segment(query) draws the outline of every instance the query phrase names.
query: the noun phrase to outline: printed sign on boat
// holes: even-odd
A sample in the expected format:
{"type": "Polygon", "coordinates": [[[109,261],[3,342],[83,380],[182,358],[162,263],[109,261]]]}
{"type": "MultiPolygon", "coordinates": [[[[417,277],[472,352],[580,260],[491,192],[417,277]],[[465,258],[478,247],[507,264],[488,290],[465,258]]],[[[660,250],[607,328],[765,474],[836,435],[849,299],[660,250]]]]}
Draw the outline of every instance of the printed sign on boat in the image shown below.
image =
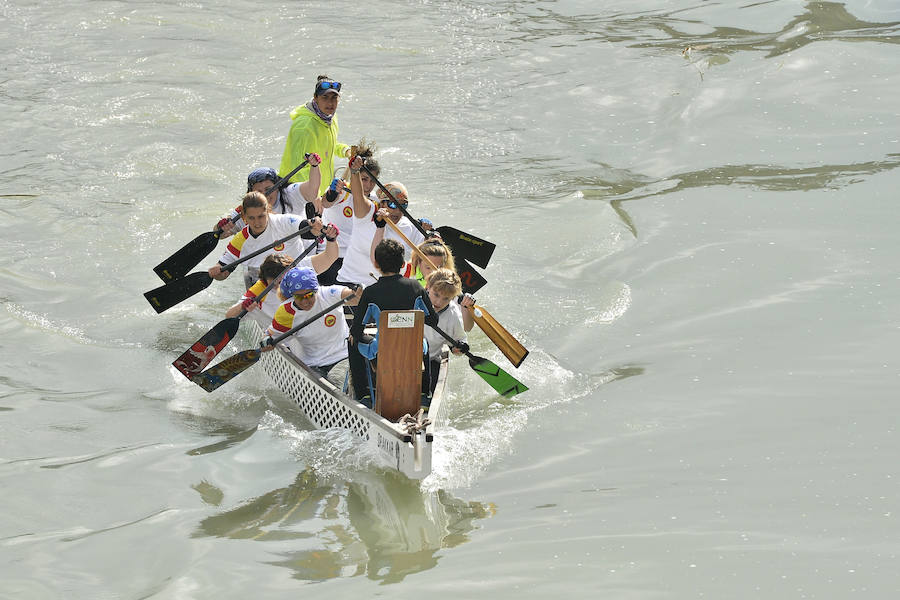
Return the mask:
{"type": "Polygon", "coordinates": [[[415,313],[389,313],[388,318],[388,328],[410,328],[414,327],[415,321],[415,313]]]}

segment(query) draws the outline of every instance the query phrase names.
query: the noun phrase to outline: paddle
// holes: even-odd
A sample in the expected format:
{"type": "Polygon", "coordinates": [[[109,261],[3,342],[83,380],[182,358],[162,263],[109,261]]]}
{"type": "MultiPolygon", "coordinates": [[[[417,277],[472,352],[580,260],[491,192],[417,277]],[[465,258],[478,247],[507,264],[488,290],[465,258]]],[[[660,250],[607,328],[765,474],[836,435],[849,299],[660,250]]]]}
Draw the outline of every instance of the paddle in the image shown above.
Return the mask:
{"type": "MultiPolygon", "coordinates": [[[[487,264],[496,246],[492,243],[450,227],[443,226],[436,229],[441,233],[442,240],[446,230],[449,237],[446,241],[453,251],[455,256],[465,258],[484,268],[487,264]]],[[[428,233],[421,225],[418,220],[414,219],[406,210],[364,164],[362,168],[376,184],[398,207],[404,215],[425,238],[429,237],[428,233]]]]}
{"type": "MultiPolygon", "coordinates": [[[[474,321],[485,333],[497,347],[509,360],[517,368],[528,354],[528,350],[492,317],[486,310],[477,306],[473,306],[468,309],[473,312],[474,321]]],[[[405,241],[419,257],[429,263],[434,270],[436,267],[429,257],[420,251],[390,219],[385,219],[386,223],[405,241]]]]}
{"type": "Polygon", "coordinates": [[[473,317],[475,322],[495,345],[510,361],[514,367],[518,368],[530,352],[499,323],[490,314],[483,306],[473,306],[468,309],[473,313],[473,317]]]}
{"type": "MultiPolygon", "coordinates": [[[[510,397],[528,390],[529,388],[517,380],[494,363],[484,357],[476,356],[468,350],[463,352],[469,359],[469,366],[499,394],[506,397],[510,397]]],[[[437,326],[429,325],[447,340],[451,347],[455,346],[459,343],[437,326]]]]}
{"type": "Polygon", "coordinates": [[[455,257],[455,264],[457,273],[460,277],[464,292],[473,294],[482,288],[487,282],[482,275],[475,270],[463,257],[455,257]]]}
{"type": "MultiPolygon", "coordinates": [[[[517,380],[491,361],[482,357],[473,354],[467,349],[462,352],[469,358],[469,366],[496,391],[503,396],[510,397],[528,390],[529,388],[517,380]]],[[[454,339],[436,325],[428,325],[442,336],[452,348],[459,348],[460,342],[454,339]]],[[[416,308],[428,312],[423,302],[417,299],[416,308]]],[[[465,348],[469,346],[464,343],[465,348]]]]}
{"type": "MultiPolygon", "coordinates": [[[[192,273],[185,277],[178,279],[145,293],[145,297],[157,313],[161,313],[201,291],[210,285],[213,279],[206,271],[192,273]]],[[[292,239],[309,231],[310,227],[306,225],[290,235],[275,241],[244,257],[238,259],[228,265],[222,267],[221,271],[231,271],[239,264],[270,250],[276,246],[292,239]]]]}
{"type": "MultiPolygon", "coordinates": [[[[245,307],[237,316],[224,319],[218,323],[171,364],[188,379],[201,372],[218,353],[233,339],[239,328],[240,320],[249,312],[245,307]]],[[[317,246],[318,241],[313,241],[303,252],[260,292],[254,301],[261,305],[261,299],[275,287],[286,272],[295,266],[317,246]]]]}
{"type": "Polygon", "coordinates": [[[492,243],[476,237],[449,226],[440,226],[435,229],[440,233],[442,239],[451,249],[455,256],[466,259],[483,268],[486,268],[496,246],[492,243]]]}
{"type": "MultiPolygon", "coordinates": [[[[210,253],[217,245],[223,232],[218,226],[215,230],[201,234],[152,269],[164,283],[168,283],[184,276],[210,253]]],[[[265,191],[266,196],[284,183],[307,164],[309,155],[307,153],[305,160],[287,175],[281,178],[265,191]]],[[[230,219],[233,224],[242,216],[238,214],[230,219]]]]}
{"type": "MultiPolygon", "coordinates": [[[[205,371],[193,376],[192,381],[208,392],[215,390],[258,362],[263,352],[259,349],[249,349],[238,353],[218,363],[205,371]]],[[[273,346],[345,303],[354,296],[351,295],[336,302],[293,328],[274,338],[268,338],[260,342],[260,348],[267,346],[273,346]]]]}

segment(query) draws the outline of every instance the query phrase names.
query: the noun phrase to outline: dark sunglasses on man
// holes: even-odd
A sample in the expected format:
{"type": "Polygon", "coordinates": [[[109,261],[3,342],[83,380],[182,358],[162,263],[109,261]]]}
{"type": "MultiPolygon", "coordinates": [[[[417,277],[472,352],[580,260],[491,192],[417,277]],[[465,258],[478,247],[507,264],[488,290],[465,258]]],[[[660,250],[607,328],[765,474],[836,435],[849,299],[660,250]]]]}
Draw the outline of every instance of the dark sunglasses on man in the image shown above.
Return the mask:
{"type": "Polygon", "coordinates": [[[396,209],[401,208],[405,209],[408,205],[408,202],[405,202],[399,205],[392,200],[384,200],[382,204],[391,209],[396,209]]]}

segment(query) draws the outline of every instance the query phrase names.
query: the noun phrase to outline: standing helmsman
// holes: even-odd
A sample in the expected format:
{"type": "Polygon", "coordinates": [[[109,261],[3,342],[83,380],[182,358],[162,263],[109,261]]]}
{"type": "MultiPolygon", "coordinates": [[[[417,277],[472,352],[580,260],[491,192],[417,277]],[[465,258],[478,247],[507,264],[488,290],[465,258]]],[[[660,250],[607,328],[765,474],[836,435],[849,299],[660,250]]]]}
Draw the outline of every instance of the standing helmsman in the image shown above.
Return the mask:
{"type": "MultiPolygon", "coordinates": [[[[324,194],[328,189],[334,169],[334,156],[349,157],[350,146],[338,142],[338,120],[335,114],[340,100],[342,84],[324,75],[319,75],[317,81],[313,98],[304,105],[296,107],[290,114],[292,121],[279,170],[280,175],[285,175],[302,162],[306,153],[317,153],[321,158],[321,169],[327,175],[321,179],[318,195],[324,194]]],[[[309,178],[309,166],[300,170],[291,178],[290,182],[305,181],[309,178]]]]}

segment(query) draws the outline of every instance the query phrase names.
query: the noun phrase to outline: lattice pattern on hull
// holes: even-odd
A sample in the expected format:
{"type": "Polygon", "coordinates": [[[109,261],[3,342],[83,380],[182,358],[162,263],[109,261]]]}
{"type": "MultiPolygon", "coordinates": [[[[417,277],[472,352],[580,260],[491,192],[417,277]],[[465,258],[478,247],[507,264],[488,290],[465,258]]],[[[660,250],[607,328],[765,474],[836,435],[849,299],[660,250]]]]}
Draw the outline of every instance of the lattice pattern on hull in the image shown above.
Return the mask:
{"type": "MultiPolygon", "coordinates": [[[[433,425],[428,427],[427,432],[411,436],[405,431],[401,431],[398,425],[389,423],[344,394],[328,381],[319,377],[288,352],[280,349],[262,354],[260,361],[265,371],[285,394],[298,405],[310,421],[318,428],[332,428],[336,427],[348,429],[366,441],[367,445],[384,456],[389,465],[413,479],[422,479],[431,472],[431,454],[433,425]]],[[[245,330],[253,341],[257,342],[263,338],[265,325],[248,315],[247,321],[251,324],[245,330]]],[[[444,364],[433,404],[436,413],[445,414],[440,405],[446,374],[446,355],[445,351],[444,364]]]]}
{"type": "MultiPolygon", "coordinates": [[[[362,438],[368,441],[370,423],[337,396],[340,392],[335,388],[327,389],[312,379],[315,375],[287,358],[277,351],[264,353],[260,362],[266,372],[280,389],[293,401],[297,403],[309,420],[318,428],[342,428],[349,429],[362,438]]],[[[256,321],[252,320],[253,328],[252,338],[256,341],[262,340],[263,331],[256,321]]],[[[348,397],[345,402],[353,402],[348,397]]]]}

